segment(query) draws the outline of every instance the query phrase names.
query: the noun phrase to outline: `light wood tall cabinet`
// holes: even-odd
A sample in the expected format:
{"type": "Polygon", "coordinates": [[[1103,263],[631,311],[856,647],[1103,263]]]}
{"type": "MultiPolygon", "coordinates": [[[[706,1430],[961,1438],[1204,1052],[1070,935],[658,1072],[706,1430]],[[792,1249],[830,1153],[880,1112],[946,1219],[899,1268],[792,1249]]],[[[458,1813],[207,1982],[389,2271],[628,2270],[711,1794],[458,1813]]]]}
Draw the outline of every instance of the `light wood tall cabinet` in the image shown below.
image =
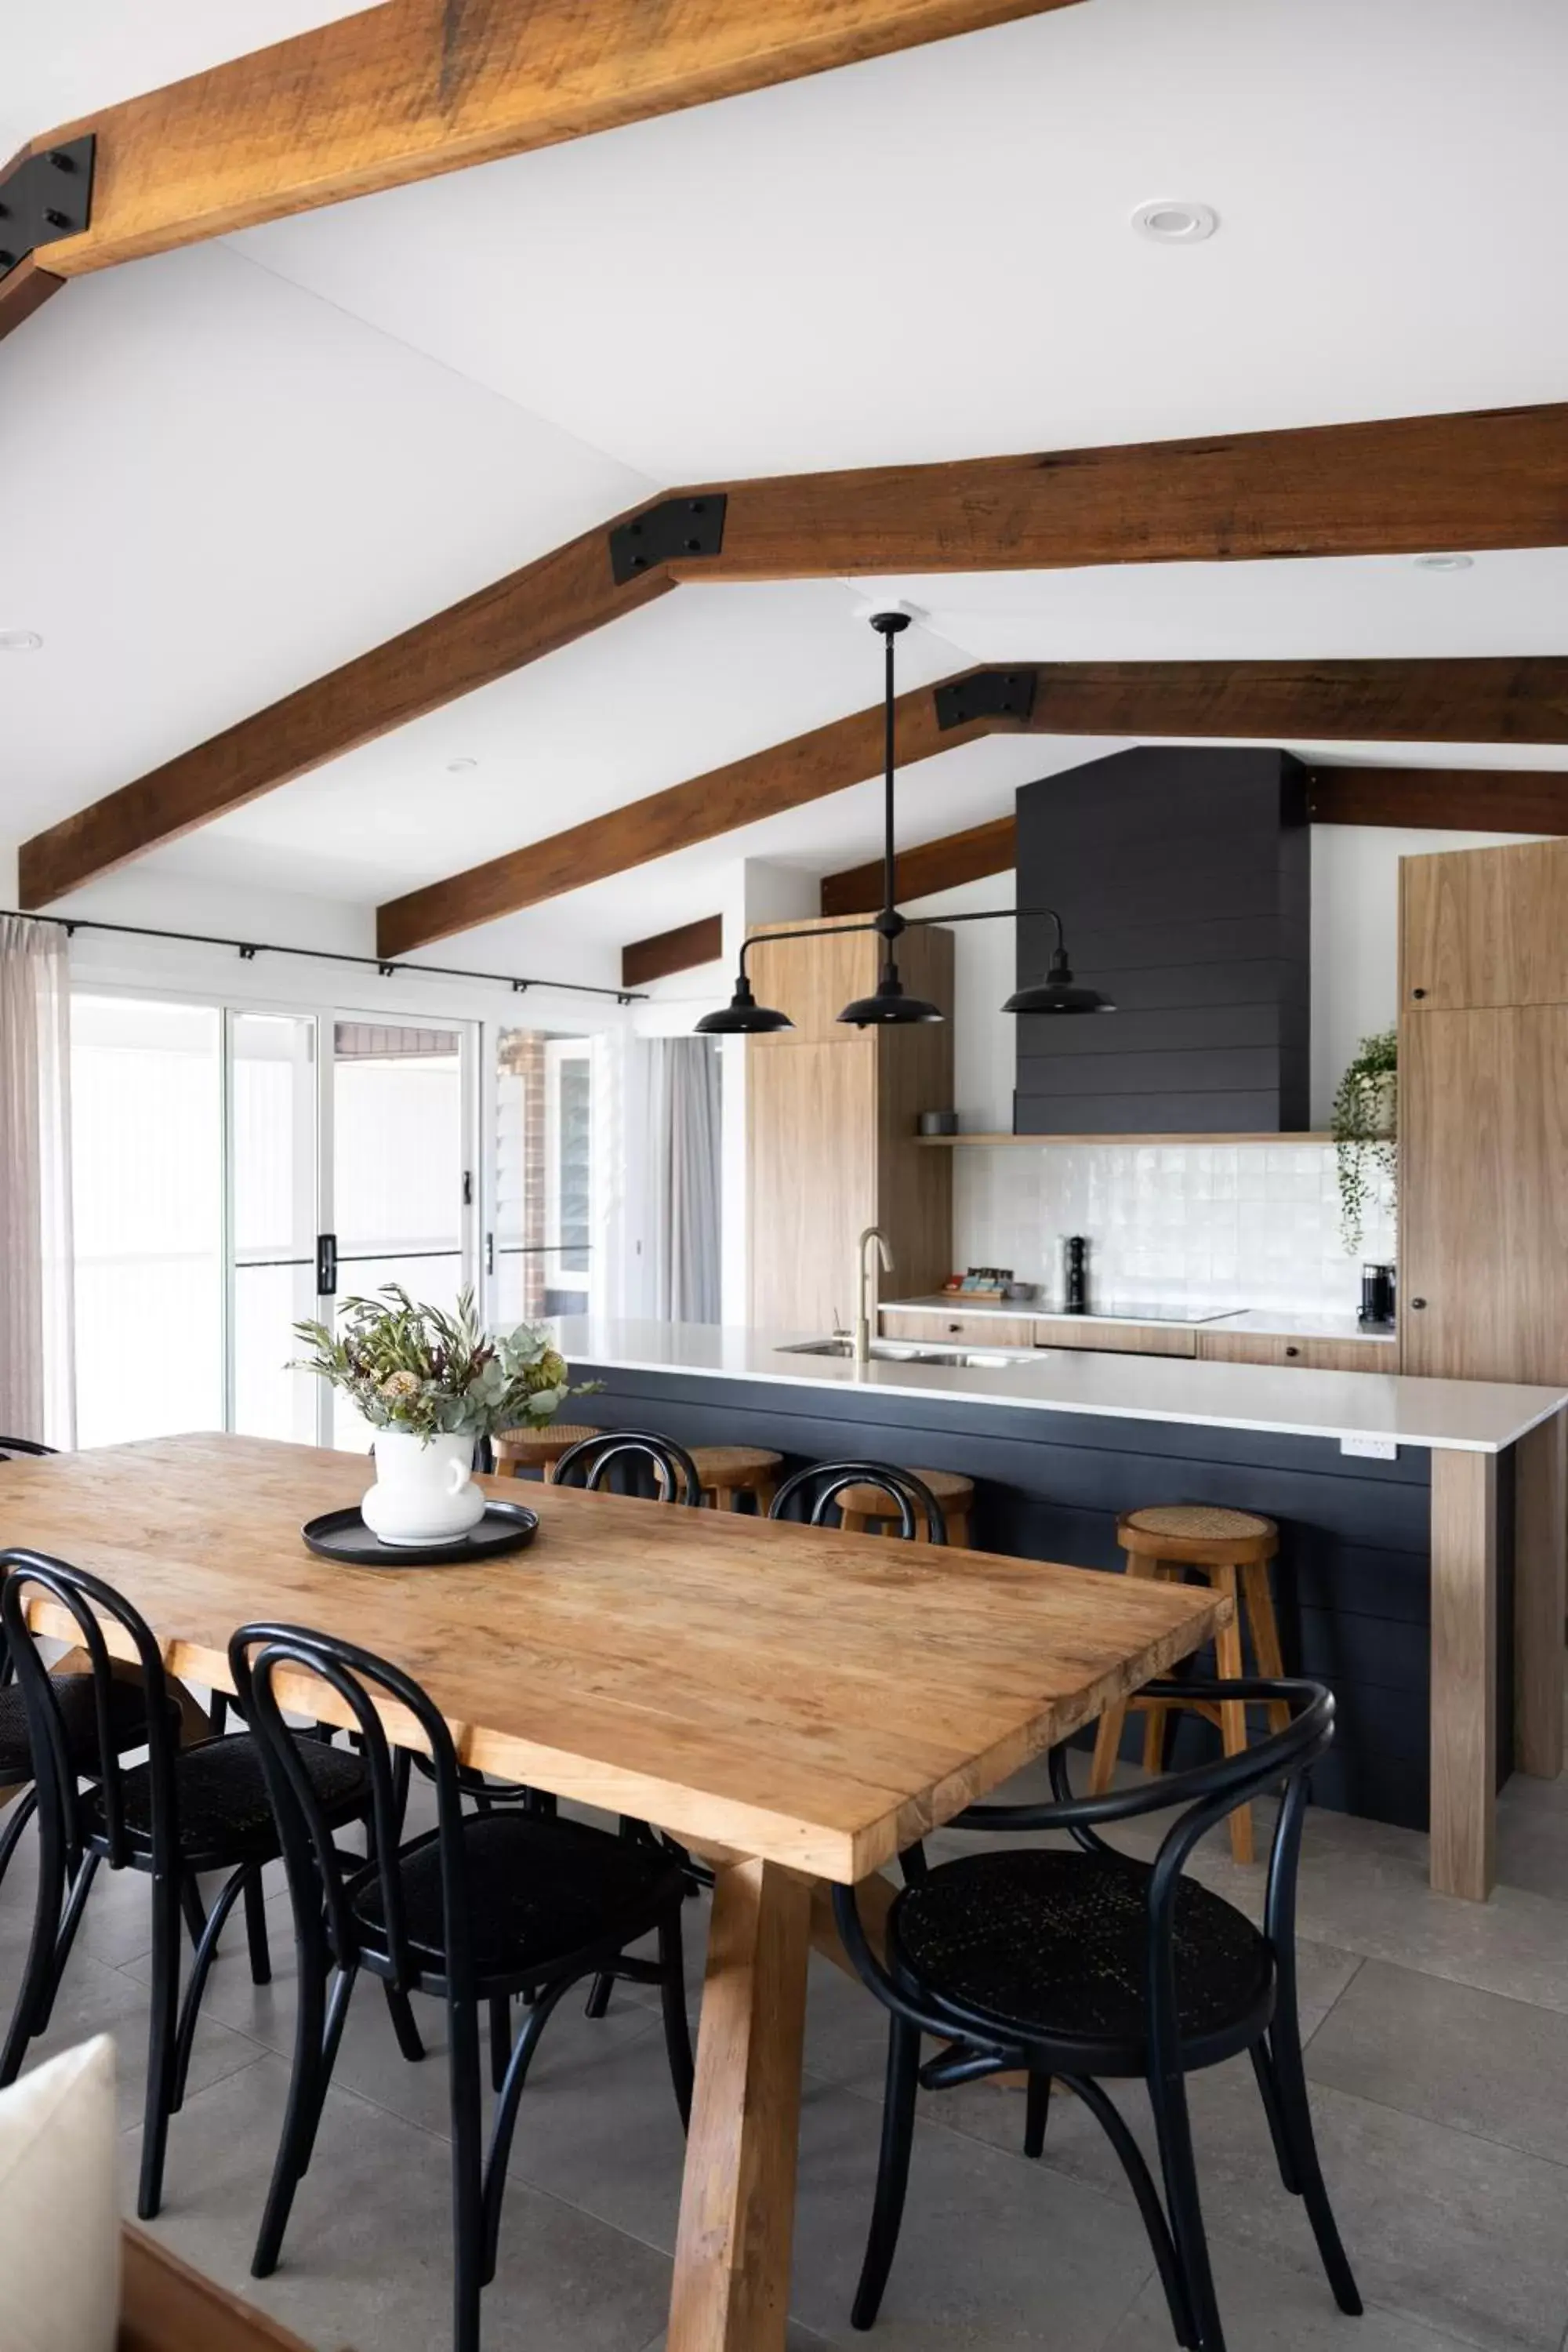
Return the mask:
{"type": "Polygon", "coordinates": [[[903,1296],[935,1290],[950,1270],[952,1154],[918,1149],[914,1139],[920,1111],[951,1107],[952,1097],[952,939],[939,928],[911,930],[899,944],[899,965],[906,991],[938,1003],[949,1017],[940,1024],[859,1031],[837,1023],[839,1008],[875,988],[880,944],[875,934],[847,931],[807,940],[773,940],[761,926],[747,960],[757,1000],[790,1013],[794,1029],[747,1040],[747,1093],[750,1319],[755,1328],[822,1332],[855,1313],[853,1260],[856,1237],[869,1223],[885,1229],[895,1261],[882,1288],[903,1296]]]}
{"type": "Polygon", "coordinates": [[[1401,1333],[1403,1370],[1414,1374],[1568,1385],[1568,841],[1407,858],[1401,863],[1401,1333]]]}
{"type": "MultiPolygon", "coordinates": [[[[1405,1373],[1568,1387],[1568,841],[1406,858],[1401,864],[1400,982],[1401,1346],[1405,1373]]],[[[1527,1434],[1512,1451],[1513,1761],[1525,1771],[1553,1778],[1563,1764],[1565,1494],[1564,1415],[1560,1412],[1527,1434]]],[[[1440,1705],[1436,1694],[1480,1640],[1496,1643],[1500,1565],[1490,1536],[1494,1469],[1487,1457],[1448,1451],[1433,1455],[1432,1763],[1435,1818],[1444,1780],[1458,1786],[1476,1755],[1486,1768],[1507,1736],[1488,1715],[1440,1705]]],[[[1453,1866],[1457,1883],[1490,1884],[1490,1832],[1453,1866]]]]}

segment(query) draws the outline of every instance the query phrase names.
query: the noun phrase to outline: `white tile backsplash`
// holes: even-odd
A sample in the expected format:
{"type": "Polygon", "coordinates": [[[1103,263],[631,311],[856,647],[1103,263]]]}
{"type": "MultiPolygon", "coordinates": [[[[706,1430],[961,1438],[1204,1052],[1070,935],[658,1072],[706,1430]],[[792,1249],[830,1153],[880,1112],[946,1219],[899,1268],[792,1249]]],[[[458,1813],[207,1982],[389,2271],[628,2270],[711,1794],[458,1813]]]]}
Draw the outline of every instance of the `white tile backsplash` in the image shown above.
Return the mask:
{"type": "Polygon", "coordinates": [[[1391,1184],[1379,1178],[1359,1249],[1352,1257],[1342,1247],[1334,1147],[1302,1144],[1156,1146],[1131,1143],[1112,1146],[961,1146],[955,1150],[954,1259],[959,1270],[972,1264],[1012,1265],[1018,1278],[1039,1283],[1044,1304],[1060,1303],[1062,1237],[1081,1233],[1090,1243],[1091,1297],[1101,1307],[1139,1300],[1226,1308],[1274,1308],[1311,1313],[1352,1313],[1359,1303],[1362,1264],[1394,1258],[1395,1236],[1391,1184]]]}

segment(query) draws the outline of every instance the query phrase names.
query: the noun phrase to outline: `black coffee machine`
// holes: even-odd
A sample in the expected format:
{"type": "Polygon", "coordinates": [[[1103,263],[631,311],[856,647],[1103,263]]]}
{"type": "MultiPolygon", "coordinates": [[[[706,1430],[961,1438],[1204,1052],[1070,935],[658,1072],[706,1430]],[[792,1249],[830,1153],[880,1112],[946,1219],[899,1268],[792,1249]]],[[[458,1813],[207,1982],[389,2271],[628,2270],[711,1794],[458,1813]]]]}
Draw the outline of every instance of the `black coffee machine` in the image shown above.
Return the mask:
{"type": "Polygon", "coordinates": [[[1363,1328],[1384,1329],[1394,1328],[1396,1318],[1396,1270],[1394,1264],[1363,1264],[1362,1278],[1362,1295],[1357,1321],[1363,1328]]]}

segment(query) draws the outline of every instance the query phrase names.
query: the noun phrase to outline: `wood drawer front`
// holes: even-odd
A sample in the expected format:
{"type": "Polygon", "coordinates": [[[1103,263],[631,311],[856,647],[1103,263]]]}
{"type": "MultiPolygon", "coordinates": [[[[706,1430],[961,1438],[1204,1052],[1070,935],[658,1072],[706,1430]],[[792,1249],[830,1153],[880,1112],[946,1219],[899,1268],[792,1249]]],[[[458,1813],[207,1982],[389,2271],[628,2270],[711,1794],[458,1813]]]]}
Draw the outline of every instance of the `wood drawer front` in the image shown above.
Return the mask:
{"type": "Polygon", "coordinates": [[[1037,1319],[1034,1325],[1034,1345],[1042,1348],[1070,1348],[1106,1352],[1124,1352],[1188,1358],[1196,1355],[1196,1334],[1184,1327],[1146,1326],[1093,1321],[1083,1318],[1037,1319]]]}
{"type": "Polygon", "coordinates": [[[933,1310],[929,1312],[881,1310],[881,1336],[889,1339],[1026,1349],[1034,1344],[1035,1327],[1031,1318],[933,1310]]]}
{"type": "Polygon", "coordinates": [[[1323,1370],[1391,1373],[1398,1370],[1397,1344],[1372,1339],[1337,1340],[1279,1335],[1205,1331],[1199,1335],[1199,1356],[1205,1360],[1240,1362],[1323,1370]]]}

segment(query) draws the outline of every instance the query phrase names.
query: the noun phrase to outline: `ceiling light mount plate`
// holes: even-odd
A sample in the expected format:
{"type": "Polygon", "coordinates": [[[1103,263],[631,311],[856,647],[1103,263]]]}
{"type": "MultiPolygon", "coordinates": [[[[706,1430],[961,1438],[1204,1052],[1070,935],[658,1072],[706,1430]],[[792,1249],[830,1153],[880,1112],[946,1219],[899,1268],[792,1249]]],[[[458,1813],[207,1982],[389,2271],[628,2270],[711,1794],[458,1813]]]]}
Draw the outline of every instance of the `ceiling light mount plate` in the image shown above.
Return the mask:
{"type": "Polygon", "coordinates": [[[1214,235],[1219,224],[1216,210],[1207,204],[1188,199],[1161,198],[1140,204],[1130,216],[1134,231],[1152,242],[1163,245],[1190,245],[1205,241],[1214,235]]]}
{"type": "Polygon", "coordinates": [[[89,224],[95,141],[90,134],[24,155],[0,181],[0,282],[30,254],[85,230],[89,224]]]}
{"type": "Polygon", "coordinates": [[[934,692],[938,728],[947,730],[983,718],[1028,719],[1033,712],[1037,679],[1033,667],[984,668],[939,687],[934,692]]]}
{"type": "Polygon", "coordinates": [[[722,492],[706,492],[664,499],[609,532],[609,549],[614,580],[617,585],[626,584],[659,564],[685,558],[717,556],[721,549],[727,499],[722,492]]]}

